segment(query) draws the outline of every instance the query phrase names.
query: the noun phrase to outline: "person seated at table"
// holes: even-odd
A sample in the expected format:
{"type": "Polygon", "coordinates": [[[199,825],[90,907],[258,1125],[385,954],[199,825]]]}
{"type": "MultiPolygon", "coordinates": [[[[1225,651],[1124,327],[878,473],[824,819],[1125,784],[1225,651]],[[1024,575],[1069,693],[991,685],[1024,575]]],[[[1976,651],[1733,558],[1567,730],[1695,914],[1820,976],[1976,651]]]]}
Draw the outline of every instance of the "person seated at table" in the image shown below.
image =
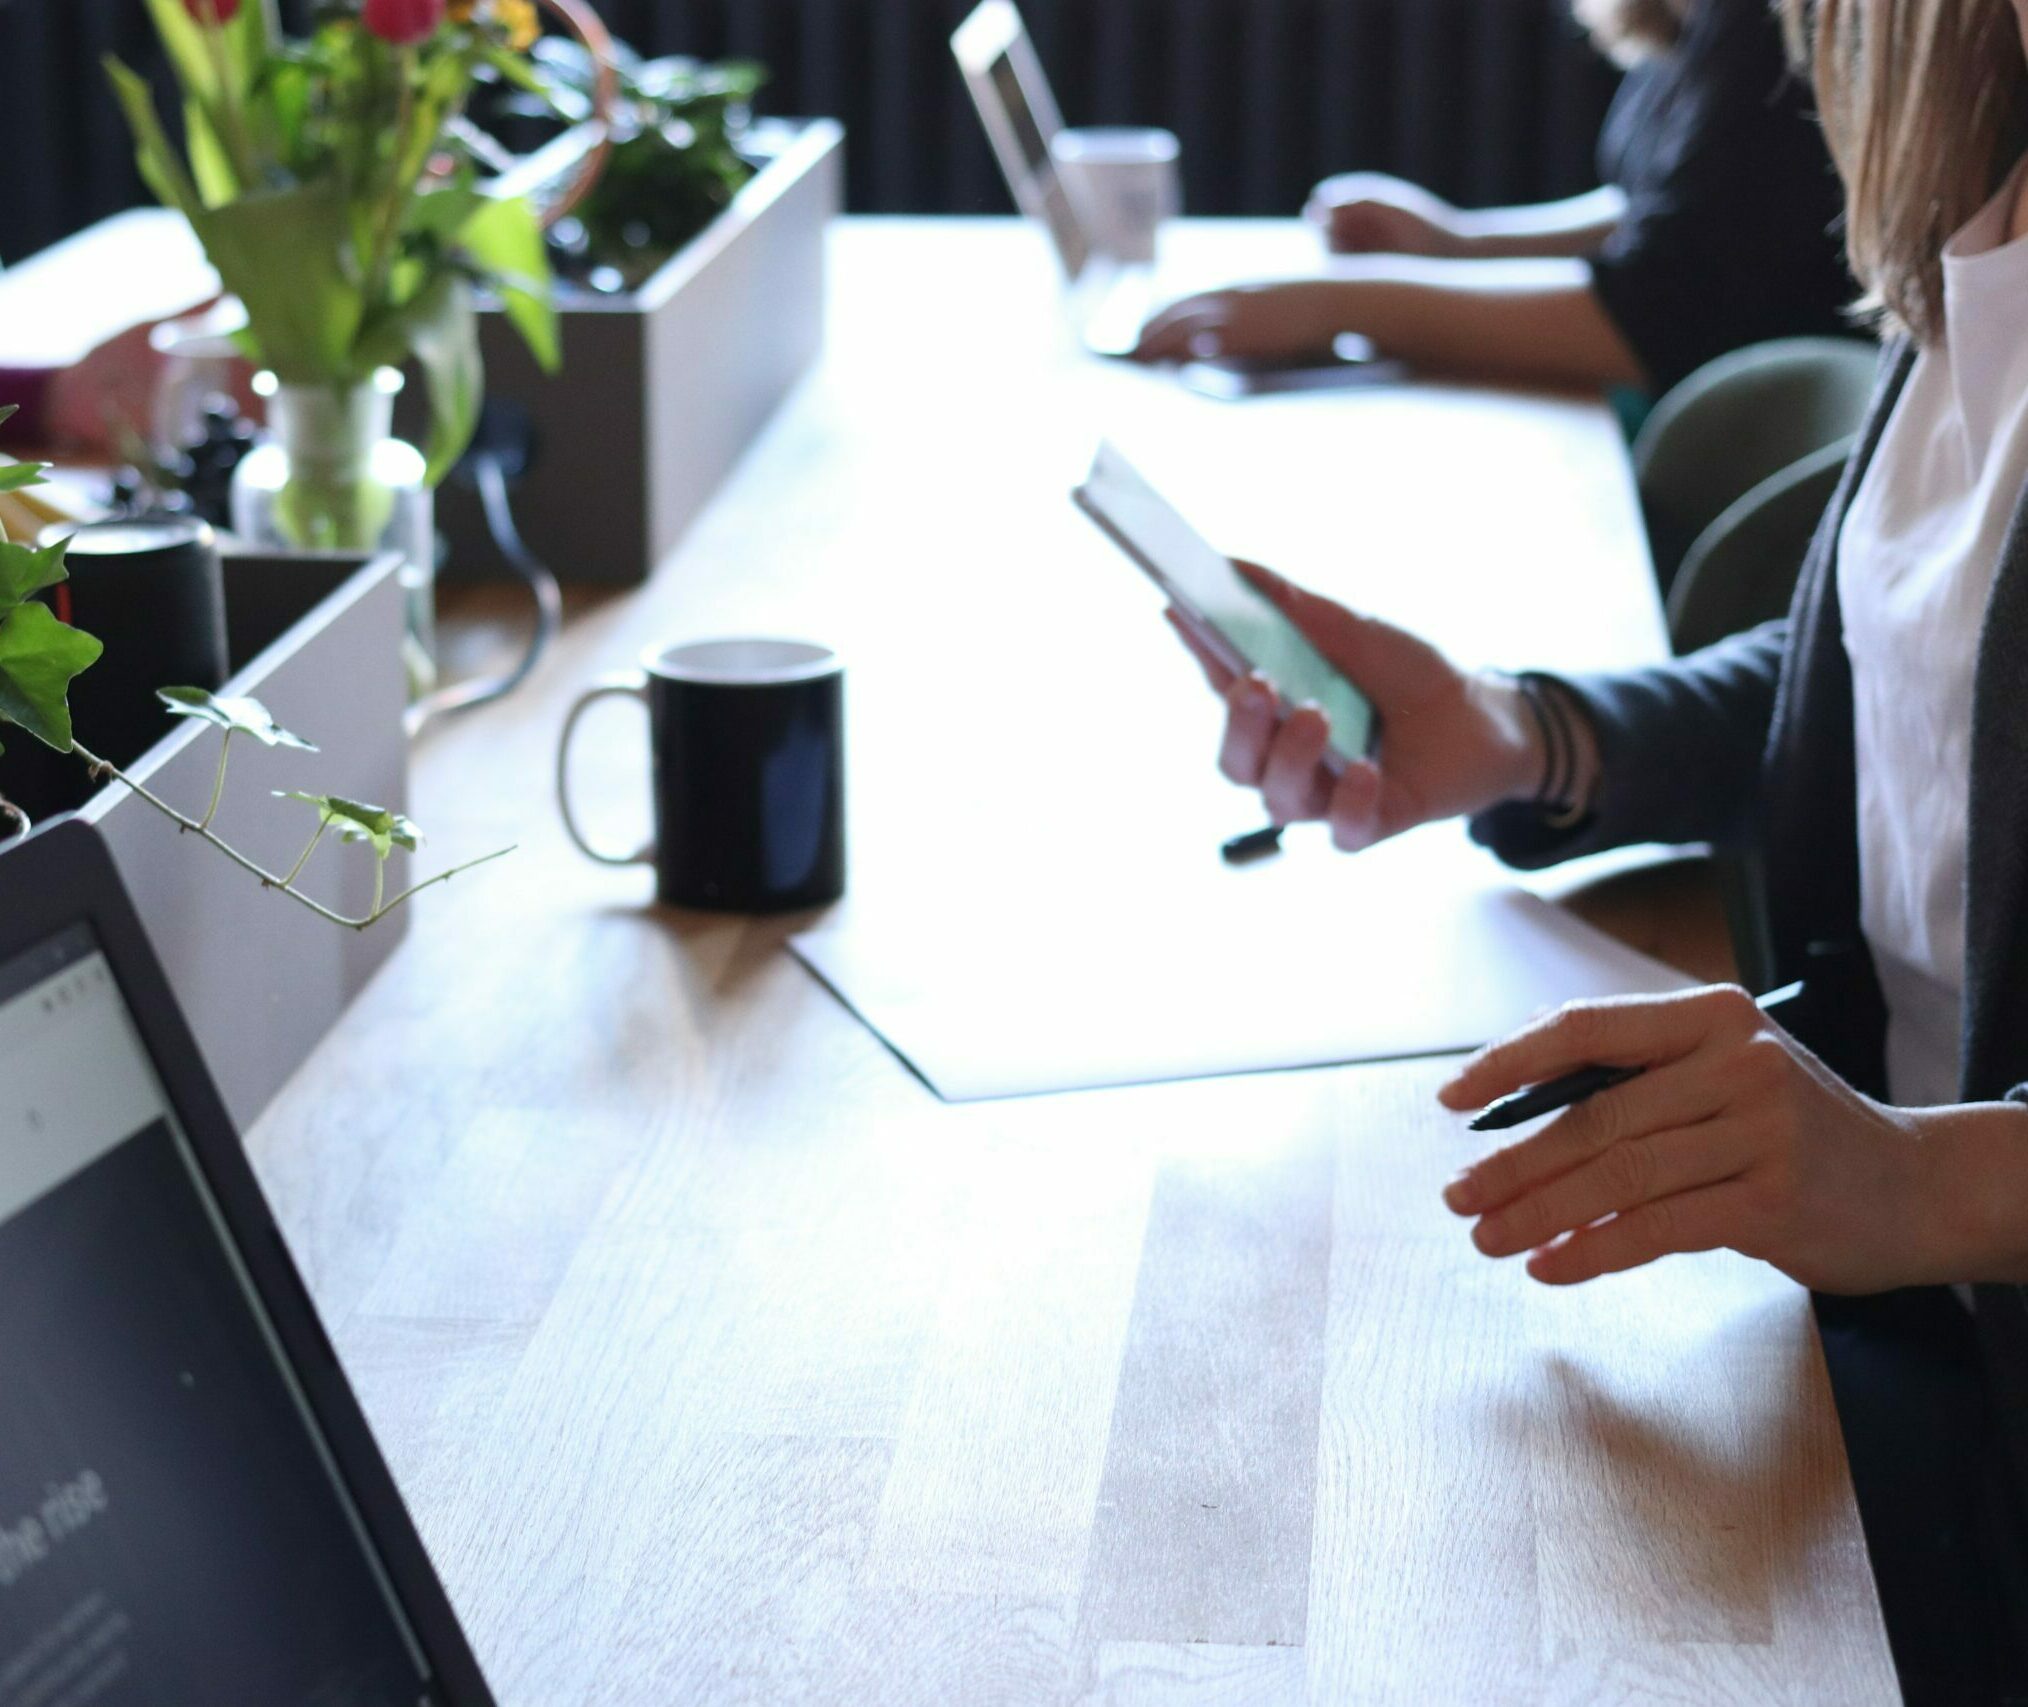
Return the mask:
{"type": "Polygon", "coordinates": [[[1401,180],[1363,174],[1326,181],[1309,204],[1332,249],[1362,258],[1332,263],[1320,278],[1249,285],[1188,297],[1153,317],[1136,354],[1151,361],[1209,356],[1278,358],[1328,351],[1339,334],[1357,334],[1411,365],[1473,377],[1640,388],[1658,395],[1712,359],[1757,341],[1851,330],[1843,313],[1854,291],[1835,230],[1839,192],[1804,80],[1791,74],[1769,0],[1576,0],[1601,45],[1633,65],[1603,128],[1599,154],[1605,187],[1567,202],[1466,213],[1401,180]]]}
{"type": "Polygon", "coordinates": [[[1314,707],[1283,713],[1268,682],[1230,677],[1195,643],[1229,710],[1221,763],[1232,780],[1259,788],[1277,821],[1323,820],[1346,851],[1455,815],[1509,863],[1534,868],[1615,845],[1707,842],[1760,856],[1779,983],[1804,979],[1809,994],[1785,1030],[1736,987],[1567,1007],[1477,1055],[1439,1094],[1461,1112],[1592,1062],[1642,1071],[1466,1169],[1444,1195],[1488,1257],[1522,1257],[1535,1280],[1564,1287],[1683,1253],[1729,1246],[1823,1293],[1819,1310],[1891,1632],[1911,1702],[2028,1699],[2028,870],[2028,0],[1783,0],[1800,43],[1810,43],[1827,133],[1847,186],[1849,252],[1890,341],[1880,391],[1787,619],[1651,670],[1585,679],[1464,672],[1424,641],[1250,567],[1249,576],[1377,706],[1378,754],[1335,775],[1322,763],[1331,729],[1314,707]]]}

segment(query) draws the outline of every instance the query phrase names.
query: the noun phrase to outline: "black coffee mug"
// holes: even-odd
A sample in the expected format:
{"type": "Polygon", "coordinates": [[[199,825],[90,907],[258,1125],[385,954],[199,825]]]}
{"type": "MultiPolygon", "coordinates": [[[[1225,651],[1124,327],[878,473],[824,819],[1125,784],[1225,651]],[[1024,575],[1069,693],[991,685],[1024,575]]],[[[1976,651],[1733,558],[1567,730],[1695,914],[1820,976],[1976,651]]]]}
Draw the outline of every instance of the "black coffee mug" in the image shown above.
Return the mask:
{"type": "Polygon", "coordinates": [[[759,913],[797,910],[836,901],[845,889],[843,666],[831,650],[795,640],[735,639],[692,643],[650,652],[640,672],[602,682],[581,696],[566,720],[559,749],[557,791],[566,829],[581,851],[603,864],[655,866],[659,900],[680,908],[759,913]],[[582,832],[571,803],[568,781],[572,739],[585,710],[606,697],[638,698],[649,708],[653,746],[655,841],[632,853],[597,848],[582,832]]]}

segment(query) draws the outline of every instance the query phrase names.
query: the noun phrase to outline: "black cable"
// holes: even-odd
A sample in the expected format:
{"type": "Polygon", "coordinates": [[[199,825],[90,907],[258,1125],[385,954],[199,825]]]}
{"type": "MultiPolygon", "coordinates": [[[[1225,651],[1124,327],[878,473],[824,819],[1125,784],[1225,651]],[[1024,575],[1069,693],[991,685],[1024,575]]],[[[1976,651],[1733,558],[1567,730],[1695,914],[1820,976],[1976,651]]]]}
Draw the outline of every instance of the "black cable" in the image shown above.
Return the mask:
{"type": "Polygon", "coordinates": [[[533,673],[561,629],[563,610],[561,589],[555,574],[526,546],[512,514],[505,461],[500,454],[487,453],[471,457],[466,469],[479,492],[489,532],[503,559],[529,589],[536,606],[536,627],[519,662],[503,676],[479,678],[436,690],[412,706],[406,722],[411,736],[437,716],[466,711],[498,701],[520,687],[533,673]]]}

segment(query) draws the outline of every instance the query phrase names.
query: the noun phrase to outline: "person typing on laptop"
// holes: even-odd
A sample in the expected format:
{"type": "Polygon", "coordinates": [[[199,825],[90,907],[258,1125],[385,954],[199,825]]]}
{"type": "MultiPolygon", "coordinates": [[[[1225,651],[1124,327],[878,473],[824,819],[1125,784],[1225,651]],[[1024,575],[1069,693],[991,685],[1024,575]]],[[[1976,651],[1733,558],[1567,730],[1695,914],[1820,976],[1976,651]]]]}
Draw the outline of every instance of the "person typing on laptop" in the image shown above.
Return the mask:
{"type": "Polygon", "coordinates": [[[1778,25],[1765,0],[1576,0],[1598,43],[1632,67],[1601,134],[1602,189],[1567,202],[1465,213],[1412,184],[1362,173],[1321,184],[1308,209],[1337,258],[1314,278],[1256,283],[1184,298],[1147,322],[1135,353],[1143,360],[1278,359],[1328,352],[1338,336],[1356,333],[1385,354],[1427,369],[1507,381],[1638,386],[1658,395],[1716,356],[1773,337],[1841,332],[1852,287],[1835,232],[1839,195],[1806,86],[1786,67],[1778,25]]]}

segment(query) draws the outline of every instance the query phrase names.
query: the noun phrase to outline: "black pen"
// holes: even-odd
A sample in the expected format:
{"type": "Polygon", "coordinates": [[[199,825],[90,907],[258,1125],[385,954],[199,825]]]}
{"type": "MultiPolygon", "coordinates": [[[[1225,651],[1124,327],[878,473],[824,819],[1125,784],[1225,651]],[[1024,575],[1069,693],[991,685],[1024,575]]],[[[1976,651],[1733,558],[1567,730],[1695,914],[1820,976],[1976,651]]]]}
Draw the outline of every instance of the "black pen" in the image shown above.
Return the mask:
{"type": "MultiPolygon", "coordinates": [[[[1495,1101],[1470,1122],[1470,1131],[1499,1133],[1570,1107],[1642,1075],[1644,1067],[1587,1066],[1495,1101]]],[[[1803,995],[1805,987],[1800,981],[1757,998],[1757,1005],[1767,1013],[1791,1004],[1803,995]]]]}
{"type": "Polygon", "coordinates": [[[1281,849],[1284,830],[1282,826],[1271,825],[1233,838],[1222,844],[1221,857],[1228,864],[1238,866],[1261,860],[1278,853],[1281,849]]]}

